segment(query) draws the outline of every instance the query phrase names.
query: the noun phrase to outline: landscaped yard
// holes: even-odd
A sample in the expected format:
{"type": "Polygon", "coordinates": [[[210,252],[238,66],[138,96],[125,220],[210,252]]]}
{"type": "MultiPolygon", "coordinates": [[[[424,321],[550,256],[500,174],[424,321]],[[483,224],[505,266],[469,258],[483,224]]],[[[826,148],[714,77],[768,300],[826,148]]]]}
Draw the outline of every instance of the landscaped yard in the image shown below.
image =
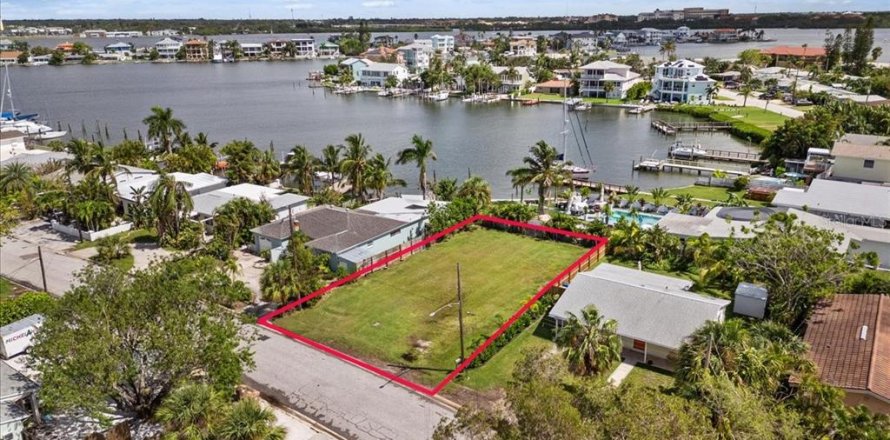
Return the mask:
{"type": "Polygon", "coordinates": [[[673,384],[674,380],[672,374],[668,371],[641,363],[637,363],[628,375],[622,382],[622,386],[636,384],[652,388],[659,388],[660,386],[669,387],[673,384]]]}
{"type": "Polygon", "coordinates": [[[772,131],[785,123],[789,118],[783,115],[766,110],[761,107],[754,107],[750,106],[742,107],[716,105],[711,108],[722,114],[728,115],[734,119],[754,125],[772,131]]]}
{"type": "MultiPolygon", "coordinates": [[[[456,264],[461,263],[461,282],[464,300],[464,323],[468,356],[474,341],[487,337],[546,283],[587,251],[584,247],[483,228],[470,231],[457,233],[446,240],[393,266],[336,289],[325,296],[312,308],[294,313],[274,322],[279,326],[357,356],[389,364],[409,366],[417,370],[412,379],[428,384],[437,383],[455,367],[455,361],[461,356],[456,299],[456,264]]],[[[478,386],[485,386],[511,374],[494,366],[478,378],[478,386]]],[[[502,366],[512,368],[514,355],[507,354],[502,366]]],[[[509,350],[515,340],[504,350],[509,350]]]]}
{"type": "MultiPolygon", "coordinates": [[[[746,191],[733,191],[728,188],[693,185],[684,187],[666,189],[669,196],[661,202],[668,206],[672,206],[676,205],[675,195],[688,194],[695,198],[694,203],[700,203],[704,206],[715,206],[722,202],[726,201],[730,194],[734,194],[744,198],[746,191]]],[[[749,206],[754,207],[767,206],[767,202],[745,199],[749,206]]],[[[652,198],[650,194],[641,191],[638,197],[648,202],[652,202],[652,198]]],[[[624,195],[620,197],[626,198],[624,195]]]]}

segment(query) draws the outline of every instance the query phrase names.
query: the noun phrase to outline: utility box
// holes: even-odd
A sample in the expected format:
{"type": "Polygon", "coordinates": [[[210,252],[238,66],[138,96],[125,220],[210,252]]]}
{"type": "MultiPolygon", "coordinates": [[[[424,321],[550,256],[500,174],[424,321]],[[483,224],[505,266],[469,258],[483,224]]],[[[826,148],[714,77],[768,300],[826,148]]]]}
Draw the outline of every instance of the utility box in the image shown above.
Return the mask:
{"type": "Polygon", "coordinates": [[[760,319],[764,319],[768,298],[768,292],[766,288],[762,286],[754,284],[741,282],[735,291],[734,298],[733,312],[736,314],[760,319]]]}
{"type": "Polygon", "coordinates": [[[5,360],[24,352],[32,346],[34,337],[37,331],[42,325],[44,318],[41,314],[35,314],[22,319],[2,327],[0,327],[0,354],[5,360]]]}

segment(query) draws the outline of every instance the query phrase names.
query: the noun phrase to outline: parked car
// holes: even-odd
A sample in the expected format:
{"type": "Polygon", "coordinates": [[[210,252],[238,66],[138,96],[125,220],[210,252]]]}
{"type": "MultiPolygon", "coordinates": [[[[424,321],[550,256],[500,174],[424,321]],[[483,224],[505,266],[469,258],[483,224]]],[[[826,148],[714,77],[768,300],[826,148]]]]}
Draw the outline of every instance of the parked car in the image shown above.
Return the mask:
{"type": "Polygon", "coordinates": [[[813,105],[813,102],[808,99],[804,98],[799,99],[795,100],[794,105],[799,106],[808,106],[813,105]]]}
{"type": "Polygon", "coordinates": [[[777,95],[773,93],[769,92],[764,92],[759,95],[759,98],[765,100],[772,100],[777,98],[777,95]]]}

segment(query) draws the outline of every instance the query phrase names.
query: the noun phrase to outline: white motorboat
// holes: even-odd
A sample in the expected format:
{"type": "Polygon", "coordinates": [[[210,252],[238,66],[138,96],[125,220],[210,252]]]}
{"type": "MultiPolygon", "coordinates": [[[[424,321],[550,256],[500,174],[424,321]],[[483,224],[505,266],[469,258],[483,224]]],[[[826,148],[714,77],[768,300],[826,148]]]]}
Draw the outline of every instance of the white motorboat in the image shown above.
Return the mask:
{"type": "Polygon", "coordinates": [[[385,89],[378,91],[377,96],[382,97],[386,97],[391,95],[391,93],[389,90],[385,89]]]}
{"type": "Polygon", "coordinates": [[[449,97],[449,92],[447,91],[441,91],[437,92],[433,92],[428,95],[429,99],[436,101],[444,101],[448,99],[449,97]]]}
{"type": "Polygon", "coordinates": [[[643,113],[642,107],[634,107],[627,112],[631,114],[636,114],[638,115],[643,113]]]}
{"type": "Polygon", "coordinates": [[[563,168],[570,171],[572,175],[572,180],[588,181],[590,177],[591,170],[579,166],[571,165],[564,165],[563,168]]]}
{"type": "Polygon", "coordinates": [[[66,135],[68,131],[58,131],[49,126],[26,120],[16,120],[12,121],[3,121],[0,125],[0,131],[18,131],[33,139],[42,140],[50,140],[60,138],[66,135]]]}
{"type": "Polygon", "coordinates": [[[671,157],[674,157],[690,159],[696,159],[702,157],[707,156],[707,151],[702,148],[700,144],[685,144],[681,141],[676,141],[671,147],[669,151],[671,157]]]}

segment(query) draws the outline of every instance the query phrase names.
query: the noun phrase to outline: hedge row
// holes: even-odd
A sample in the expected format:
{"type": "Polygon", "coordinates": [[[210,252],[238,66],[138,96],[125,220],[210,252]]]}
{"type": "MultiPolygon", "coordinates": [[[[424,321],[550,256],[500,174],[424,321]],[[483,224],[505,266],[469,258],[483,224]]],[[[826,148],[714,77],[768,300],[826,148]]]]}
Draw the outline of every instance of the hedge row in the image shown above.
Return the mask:
{"type": "Polygon", "coordinates": [[[659,106],[658,110],[688,114],[695,117],[706,118],[716,122],[725,122],[731,124],[730,134],[745,139],[758,144],[772,135],[772,131],[744,122],[736,120],[729,115],[704,106],[678,105],[673,106],[659,106]]]}
{"type": "MultiPolygon", "coordinates": [[[[544,295],[510,326],[470,363],[469,368],[476,368],[483,365],[511,341],[548,312],[560,296],[552,291],[544,295]]],[[[474,340],[470,352],[474,351],[488,339],[489,335],[480,335],[474,340]]],[[[495,316],[500,321],[502,321],[501,317],[495,316]]]]}

